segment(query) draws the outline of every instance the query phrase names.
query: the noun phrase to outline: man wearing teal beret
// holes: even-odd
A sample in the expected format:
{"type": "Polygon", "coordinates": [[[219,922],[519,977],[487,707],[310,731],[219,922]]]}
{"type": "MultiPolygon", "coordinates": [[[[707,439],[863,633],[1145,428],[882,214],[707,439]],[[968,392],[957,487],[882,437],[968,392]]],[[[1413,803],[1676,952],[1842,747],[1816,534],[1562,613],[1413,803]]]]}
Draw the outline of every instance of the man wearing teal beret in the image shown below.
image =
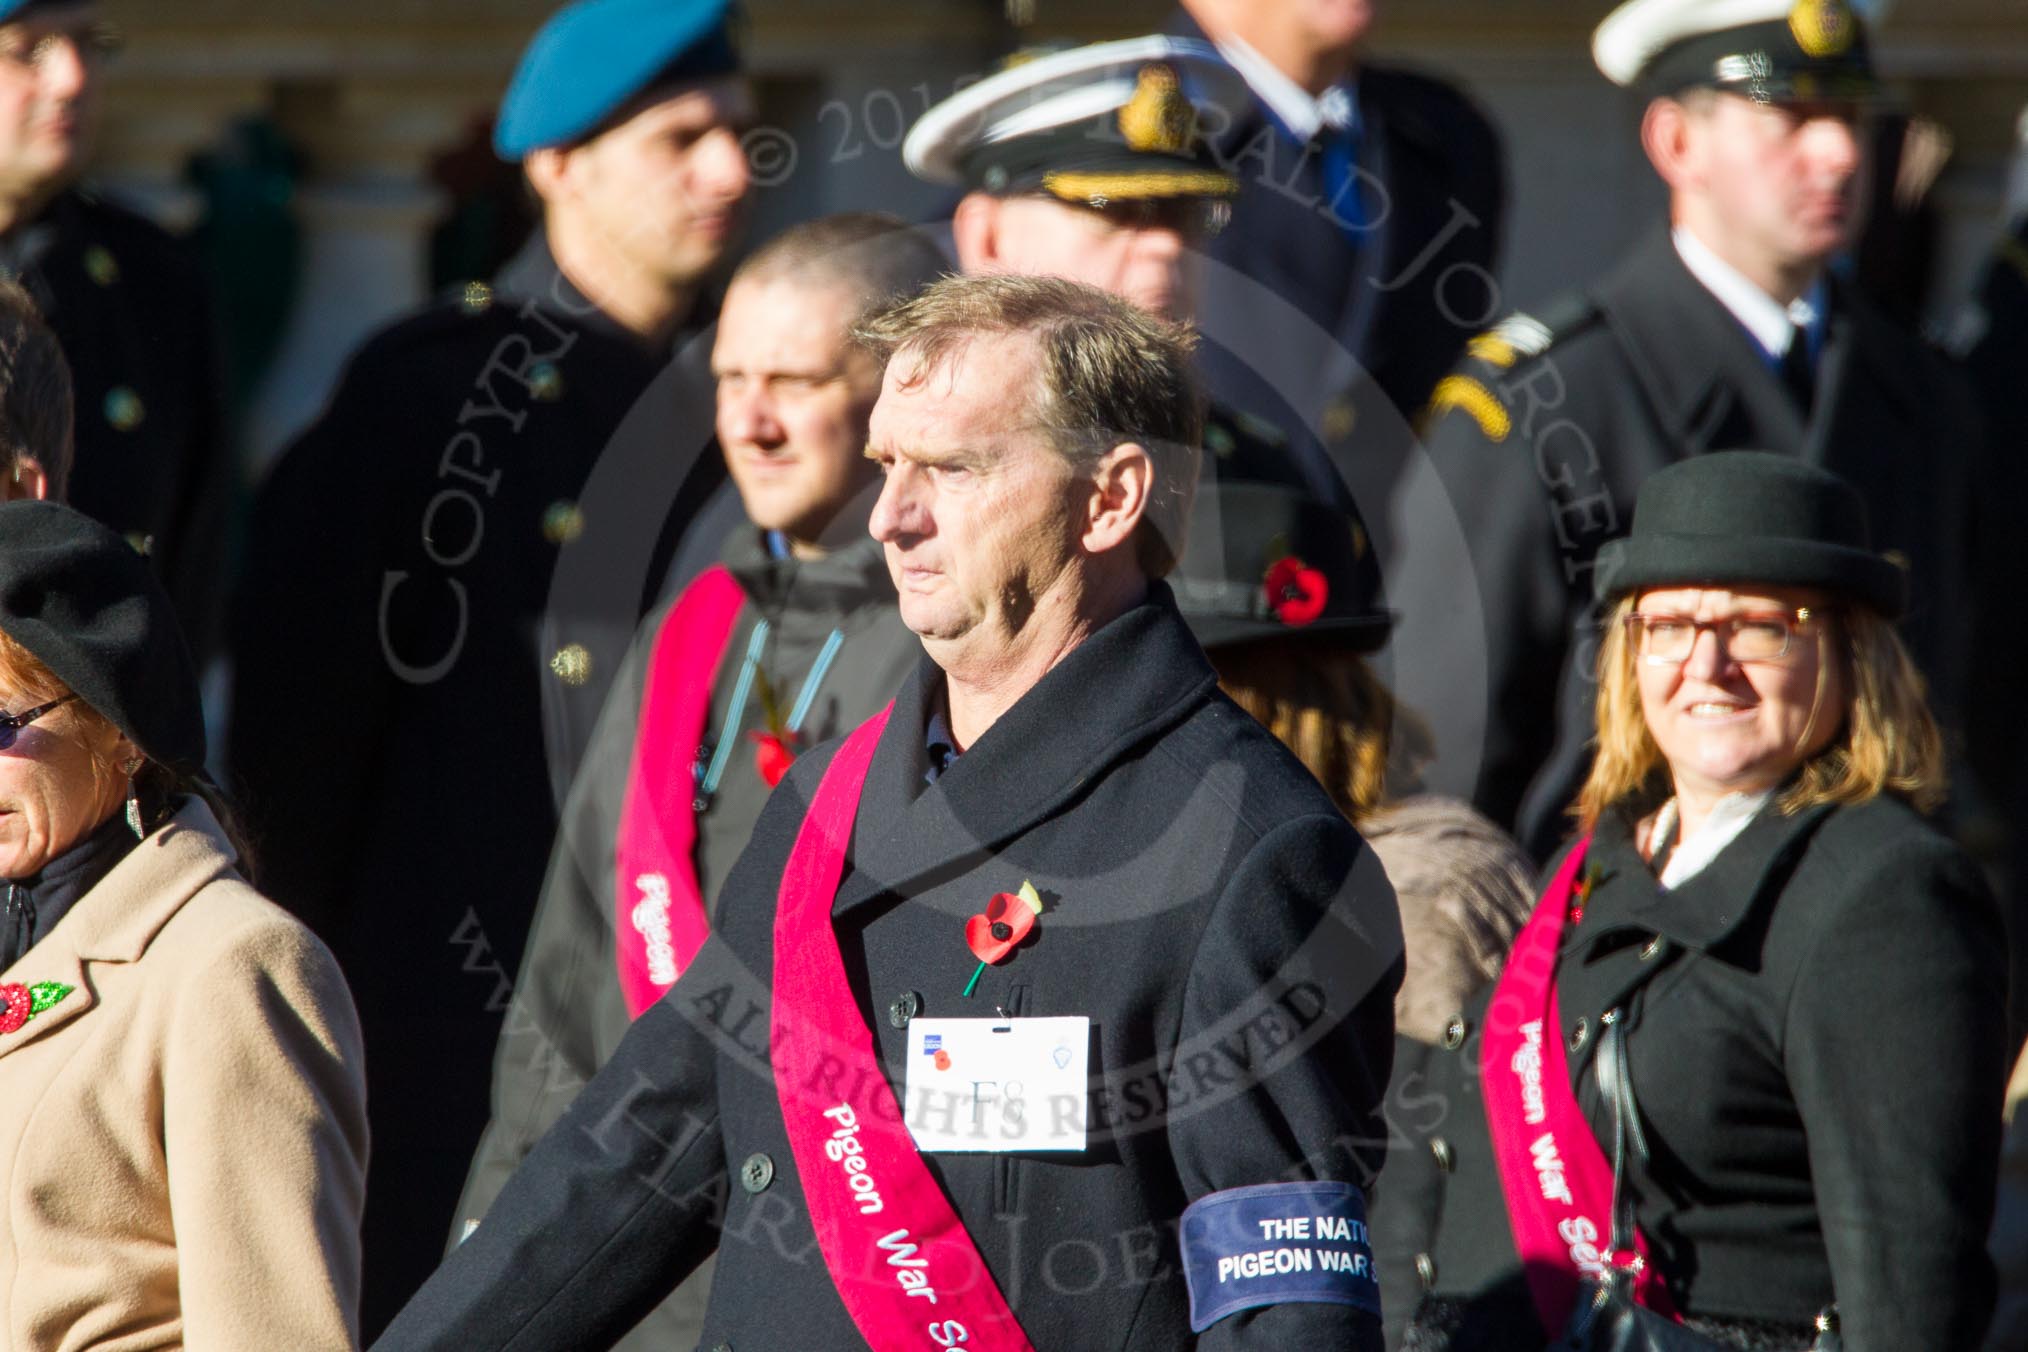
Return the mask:
{"type": "Polygon", "coordinates": [[[438,1262],[473,1148],[487,1120],[490,1060],[557,824],[557,808],[629,636],[665,577],[671,543],[723,483],[706,355],[689,342],[716,319],[715,271],[736,241],[751,181],[739,131],[751,114],[724,0],[582,0],[557,12],[531,41],[499,110],[495,148],[522,167],[543,223],[521,254],[491,283],[473,282],[370,339],[353,359],[324,415],[279,461],[257,497],[234,620],[235,690],[229,754],[262,846],[263,881],[325,936],[353,981],[365,1029],[374,1146],[365,1223],[363,1332],[370,1338],[438,1262]]]}

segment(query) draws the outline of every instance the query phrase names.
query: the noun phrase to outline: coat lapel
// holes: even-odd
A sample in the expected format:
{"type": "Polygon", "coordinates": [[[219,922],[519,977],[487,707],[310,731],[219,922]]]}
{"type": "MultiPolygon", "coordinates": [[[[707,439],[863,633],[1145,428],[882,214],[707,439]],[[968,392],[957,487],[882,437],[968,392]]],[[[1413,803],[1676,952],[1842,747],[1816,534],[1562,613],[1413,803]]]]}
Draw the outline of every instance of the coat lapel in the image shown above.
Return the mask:
{"type": "Polygon", "coordinates": [[[171,821],[139,844],[63,918],[46,939],[31,948],[0,977],[0,984],[17,984],[31,988],[50,981],[73,988],[68,994],[11,1034],[0,1034],[1,1059],[79,1018],[100,1003],[89,965],[136,962],[169,919],[201,888],[230,869],[235,857],[214,816],[201,800],[192,798],[171,821]]]}
{"type": "Polygon", "coordinates": [[[1683,454],[1746,447],[1740,440],[1752,428],[1759,449],[1791,453],[1802,449],[1806,428],[1801,414],[1768,366],[1763,353],[1733,315],[1687,270],[1666,228],[1656,233],[1617,271],[1602,283],[1595,297],[1618,336],[1668,440],[1683,454]],[[1709,355],[1709,366],[1680,360],[1685,350],[1709,355]]]}
{"type": "Polygon", "coordinates": [[[1167,585],[1157,582],[1148,600],[1086,640],[1051,671],[932,785],[925,785],[924,734],[929,711],[941,696],[944,675],[926,658],[901,694],[873,759],[855,828],[854,857],[833,912],[839,915],[936,872],[970,866],[1055,813],[1119,758],[1188,715],[1216,688],[1216,676],[1180,616],[1167,585]]]}

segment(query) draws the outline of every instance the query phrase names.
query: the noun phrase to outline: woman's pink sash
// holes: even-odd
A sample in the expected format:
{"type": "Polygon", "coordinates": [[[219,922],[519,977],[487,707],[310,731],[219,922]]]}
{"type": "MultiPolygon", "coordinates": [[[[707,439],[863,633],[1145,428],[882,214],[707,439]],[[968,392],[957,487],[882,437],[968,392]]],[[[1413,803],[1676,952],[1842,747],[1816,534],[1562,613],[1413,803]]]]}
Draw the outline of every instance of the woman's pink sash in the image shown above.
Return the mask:
{"type": "MultiPolygon", "coordinates": [[[[1633,1256],[1611,1254],[1613,1175],[1611,1164],[1573,1094],[1561,1031],[1554,974],[1566,917],[1590,841],[1588,837],[1574,846],[1516,941],[1488,1007],[1481,1048],[1481,1081],[1493,1146],[1515,1241],[1542,1326],[1553,1335],[1566,1327],[1582,1283],[1605,1272],[1610,1264],[1629,1265],[1633,1256]]],[[[1648,1246],[1637,1231],[1634,1237],[1638,1266],[1634,1294],[1639,1304],[1672,1318],[1675,1314],[1659,1272],[1647,1260],[1648,1246]]]]}
{"type": "Polygon", "coordinates": [[[875,1352],[962,1347],[968,1352],[1033,1352],[1029,1342],[962,1223],[917,1151],[847,976],[831,920],[865,778],[892,704],[851,733],[825,771],[783,872],[775,928],[770,1042],[772,1069],[789,1141],[825,1266],[857,1330],[875,1352]]]}
{"type": "Polygon", "coordinates": [[[696,833],[694,764],[707,725],[712,685],[746,594],[726,568],[716,565],[698,576],[685,590],[658,630],[648,667],[635,746],[629,768],[615,850],[615,948],[619,980],[630,1017],[637,1018],[671,986],[708,937],[708,922],[693,855],[696,833]]]}

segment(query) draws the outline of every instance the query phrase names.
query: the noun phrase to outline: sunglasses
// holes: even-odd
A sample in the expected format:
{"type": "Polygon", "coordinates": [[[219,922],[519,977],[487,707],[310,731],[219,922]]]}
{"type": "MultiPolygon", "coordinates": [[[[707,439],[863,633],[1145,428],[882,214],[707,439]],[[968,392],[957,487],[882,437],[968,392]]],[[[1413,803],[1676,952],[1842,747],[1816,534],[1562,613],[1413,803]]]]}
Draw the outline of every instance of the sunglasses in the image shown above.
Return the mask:
{"type": "Polygon", "coordinates": [[[55,709],[76,699],[77,695],[73,693],[18,714],[0,713],[0,751],[7,751],[13,747],[21,730],[55,709]]]}

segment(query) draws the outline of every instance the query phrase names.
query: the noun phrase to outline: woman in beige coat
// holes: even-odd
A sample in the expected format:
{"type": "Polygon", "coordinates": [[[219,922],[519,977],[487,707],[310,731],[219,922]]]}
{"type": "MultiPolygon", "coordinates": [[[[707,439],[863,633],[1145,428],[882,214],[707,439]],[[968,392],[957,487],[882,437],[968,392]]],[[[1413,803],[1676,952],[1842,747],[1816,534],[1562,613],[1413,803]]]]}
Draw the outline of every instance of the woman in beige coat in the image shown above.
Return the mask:
{"type": "Polygon", "coordinates": [[[351,1000],[333,959],[301,925],[257,894],[235,871],[237,851],[201,777],[205,740],[191,664],[146,562],[114,534],[60,505],[28,502],[0,504],[0,1106],[0,1346],[12,1352],[134,1352],[188,1347],[206,1352],[317,1352],[354,1347],[366,1136],[360,1038],[351,1000]]]}

